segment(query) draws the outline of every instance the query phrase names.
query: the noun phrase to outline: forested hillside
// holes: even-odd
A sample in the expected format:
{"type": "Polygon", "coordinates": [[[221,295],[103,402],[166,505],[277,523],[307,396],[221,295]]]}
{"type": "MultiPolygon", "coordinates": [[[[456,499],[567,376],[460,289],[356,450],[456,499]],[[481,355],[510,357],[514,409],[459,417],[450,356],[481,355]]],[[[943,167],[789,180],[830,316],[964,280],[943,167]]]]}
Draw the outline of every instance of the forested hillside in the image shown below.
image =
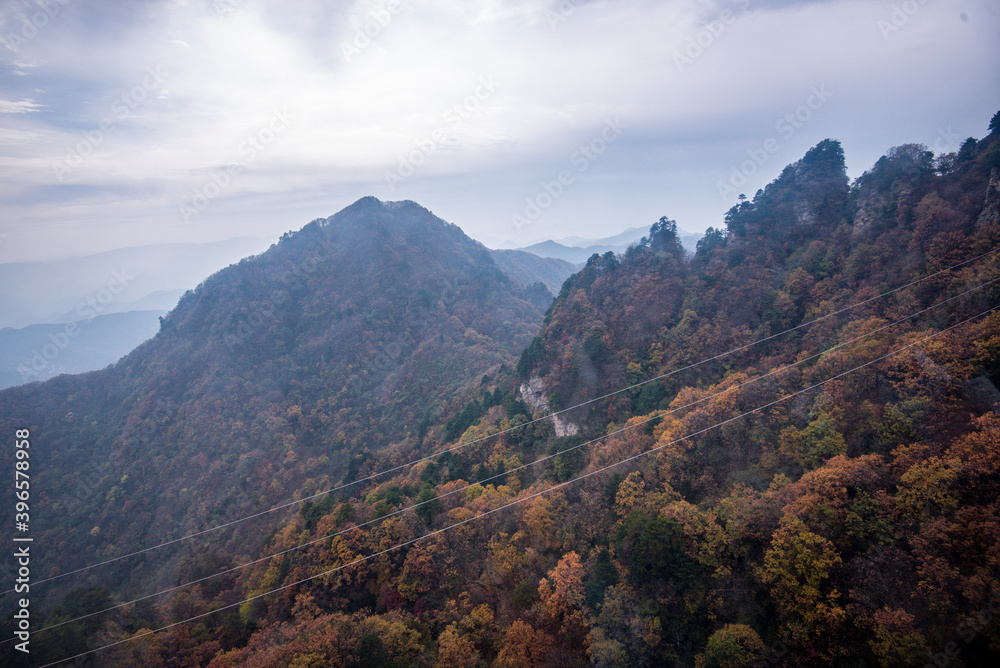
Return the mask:
{"type": "Polygon", "coordinates": [[[391,205],[368,199],[207,281],[164,320],[161,334],[109,371],[0,392],[6,430],[29,426],[39,445],[37,487],[48,510],[44,561],[51,576],[332,488],[331,492],[267,517],[264,546],[238,526],[50,583],[48,623],[69,622],[37,638],[47,661],[84,653],[101,666],[702,666],[987,666],[1000,659],[1000,313],[1000,113],[985,136],[941,157],[916,144],[896,147],[850,184],[840,143],[825,139],[750,200],[744,198],[686,259],[673,221],[664,216],[626,253],[595,256],[565,283],[544,318],[474,242],[413,204],[391,205]],[[64,492],[100,451],[113,462],[73,511],[64,492]],[[178,585],[175,591],[84,619],[79,616],[178,585]]]}
{"type": "MultiPolygon", "coordinates": [[[[356,476],[371,453],[405,455],[448,414],[451,398],[466,383],[478,382],[483,372],[513,360],[535,332],[543,314],[521,295],[523,290],[498,270],[484,247],[414,203],[387,204],[367,197],[329,219],[315,221],[270,248],[210,277],[163,319],[158,335],[106,370],[12,388],[0,393],[0,419],[5,430],[31,429],[35,538],[47,548],[37,552],[34,572],[52,576],[271,508],[294,497],[327,489],[340,478],[356,476]]],[[[130,596],[152,586],[177,583],[182,560],[205,547],[186,545],[117,563],[110,572],[84,574],[74,585],[102,585],[118,596],[130,596]]],[[[254,554],[273,527],[265,521],[214,536],[210,547],[223,560],[254,554]]],[[[55,585],[37,587],[36,602],[68,593],[55,585]]],[[[2,456],[13,465],[9,449],[2,456]]]]}

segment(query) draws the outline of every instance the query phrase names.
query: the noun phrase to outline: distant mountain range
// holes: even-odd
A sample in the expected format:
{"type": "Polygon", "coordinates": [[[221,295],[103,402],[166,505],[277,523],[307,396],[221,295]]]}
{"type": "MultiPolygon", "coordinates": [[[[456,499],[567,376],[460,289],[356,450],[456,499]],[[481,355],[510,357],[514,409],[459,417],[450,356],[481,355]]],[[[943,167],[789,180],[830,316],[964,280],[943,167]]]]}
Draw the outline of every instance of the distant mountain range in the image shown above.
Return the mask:
{"type": "MultiPolygon", "coordinates": [[[[622,233],[602,239],[589,239],[578,237],[570,237],[558,240],[548,240],[517,249],[540,257],[560,259],[580,266],[595,254],[602,255],[607,252],[622,253],[630,246],[640,241],[649,231],[645,228],[630,228],[622,233]]],[[[678,236],[685,251],[694,254],[698,240],[704,235],[679,231],[678,236]]]]}
{"type": "MultiPolygon", "coordinates": [[[[271,243],[264,238],[247,237],[203,244],[166,244],[127,248],[45,262],[0,264],[0,285],[17,287],[0,293],[0,389],[65,373],[82,373],[100,369],[114,362],[156,333],[159,318],[175,306],[183,294],[214,272],[246,256],[263,250],[271,243]],[[62,340],[66,331],[79,331],[61,348],[52,339],[62,340]]],[[[616,235],[600,239],[572,237],[538,243],[522,249],[489,250],[498,268],[524,289],[540,283],[546,290],[533,293],[530,300],[544,310],[566,281],[594,253],[621,252],[644,237],[645,228],[631,228],[616,235]]],[[[681,233],[682,242],[689,241],[692,252],[699,235],[681,233]]]]}
{"type": "MultiPolygon", "coordinates": [[[[114,362],[156,333],[159,319],[177,304],[182,295],[213,273],[246,256],[263,250],[270,242],[262,238],[248,237],[204,244],[167,244],[128,248],[46,262],[0,264],[0,284],[17,288],[0,294],[0,323],[17,325],[0,327],[0,389],[31,381],[46,380],[62,373],[76,374],[100,369],[114,362]],[[68,331],[78,332],[72,336],[64,334],[68,331]]],[[[517,250],[489,251],[498,267],[523,289],[542,283],[545,289],[525,297],[544,310],[577,267],[572,263],[517,250]]]]}
{"type": "Polygon", "coordinates": [[[214,272],[245,257],[265,251],[274,240],[255,237],[241,237],[223,241],[198,244],[165,244],[126,248],[50,261],[0,264],[0,327],[23,327],[34,324],[71,322],[112,313],[141,310],[170,310],[185,290],[193,288],[214,272]]]}
{"type": "Polygon", "coordinates": [[[61,374],[76,374],[103,368],[115,362],[144,341],[155,335],[159,328],[158,318],[166,314],[167,310],[139,310],[96,316],[92,319],[66,323],[35,324],[20,329],[8,328],[0,329],[0,389],[34,381],[43,381],[61,374]]]}
{"type": "MultiPolygon", "coordinates": [[[[0,292],[0,389],[35,380],[44,380],[63,373],[80,373],[97,370],[117,360],[156,332],[157,318],[172,309],[184,293],[216,271],[267,248],[272,241],[254,236],[201,244],[165,244],[126,248],[50,261],[0,264],[0,286],[10,286],[0,292]],[[76,322],[82,334],[54,356],[44,356],[43,351],[53,352],[50,335],[56,336],[76,322]],[[108,318],[111,314],[129,314],[125,317],[108,318]]],[[[594,253],[621,252],[644,235],[644,228],[632,228],[613,236],[597,240],[577,237],[539,243],[523,249],[490,250],[495,264],[524,290],[541,283],[545,289],[524,296],[544,310],[565,281],[594,253]]]]}
{"type": "Polygon", "coordinates": [[[76,374],[100,369],[114,362],[156,333],[159,318],[175,306],[182,295],[213,273],[249,255],[263,251],[274,241],[251,236],[201,244],[164,244],[118,249],[100,253],[42,262],[0,264],[0,360],[0,389],[65,373],[76,374]]]}

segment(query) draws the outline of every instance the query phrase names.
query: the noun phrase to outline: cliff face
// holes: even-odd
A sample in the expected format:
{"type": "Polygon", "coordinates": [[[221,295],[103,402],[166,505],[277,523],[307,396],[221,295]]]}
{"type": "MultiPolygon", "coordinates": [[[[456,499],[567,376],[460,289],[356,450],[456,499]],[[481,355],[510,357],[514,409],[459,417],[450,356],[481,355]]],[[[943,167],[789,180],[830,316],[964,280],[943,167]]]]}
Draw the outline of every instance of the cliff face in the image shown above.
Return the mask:
{"type": "Polygon", "coordinates": [[[921,145],[907,144],[892,149],[857,180],[852,189],[853,203],[853,231],[854,235],[877,234],[876,228],[879,223],[884,227],[894,221],[902,221],[909,217],[919,202],[927,193],[934,175],[933,153],[921,145]]]}
{"type": "MultiPolygon", "coordinates": [[[[537,415],[550,413],[551,409],[544,392],[544,382],[539,376],[534,376],[519,386],[519,396],[531,409],[537,415]]],[[[577,435],[580,431],[577,425],[566,420],[561,415],[552,415],[548,418],[552,421],[556,437],[563,437],[577,435]]]]}
{"type": "Polygon", "coordinates": [[[993,168],[990,173],[990,177],[986,192],[983,209],[977,220],[976,227],[981,229],[988,226],[995,226],[1000,224],[1000,168],[993,168]]]}

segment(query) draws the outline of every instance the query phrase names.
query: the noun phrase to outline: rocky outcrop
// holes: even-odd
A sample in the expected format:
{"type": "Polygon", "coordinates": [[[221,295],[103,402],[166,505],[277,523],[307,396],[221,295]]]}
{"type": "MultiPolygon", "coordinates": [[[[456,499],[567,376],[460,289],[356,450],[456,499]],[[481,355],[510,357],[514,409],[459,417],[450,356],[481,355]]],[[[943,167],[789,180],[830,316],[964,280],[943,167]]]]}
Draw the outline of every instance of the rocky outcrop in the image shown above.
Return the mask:
{"type": "Polygon", "coordinates": [[[890,207],[891,199],[887,194],[878,192],[869,192],[859,198],[856,211],[854,215],[852,235],[856,236],[861,234],[884,215],[884,211],[890,207]]]}
{"type": "MultiPolygon", "coordinates": [[[[540,413],[545,414],[552,412],[548,400],[544,392],[544,385],[542,379],[538,376],[532,376],[528,382],[521,385],[519,389],[519,393],[522,399],[531,409],[536,414],[540,413]]],[[[579,426],[564,419],[558,415],[550,415],[557,438],[579,434],[579,426]]]]}
{"type": "Polygon", "coordinates": [[[984,204],[984,208],[978,218],[976,224],[979,229],[988,225],[994,225],[1000,223],[1000,170],[994,168],[991,173],[984,204]]]}

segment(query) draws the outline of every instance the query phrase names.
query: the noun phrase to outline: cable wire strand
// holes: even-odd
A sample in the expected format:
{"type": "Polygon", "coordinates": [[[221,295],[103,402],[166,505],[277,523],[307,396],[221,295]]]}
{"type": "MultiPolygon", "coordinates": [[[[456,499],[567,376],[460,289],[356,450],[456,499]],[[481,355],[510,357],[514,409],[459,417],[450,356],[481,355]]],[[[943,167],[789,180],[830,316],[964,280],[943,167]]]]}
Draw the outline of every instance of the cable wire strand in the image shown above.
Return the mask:
{"type": "Polygon", "coordinates": [[[906,351],[949,331],[983,316],[999,308],[995,306],[949,327],[929,335],[886,354],[778,399],[679,438],[586,473],[570,480],[552,486],[467,519],[392,546],[344,564],[222,607],[133,636],[72,656],[41,666],[47,668],[135,640],[168,630],[288,589],[367,561],[486,517],[632,461],[744,418],[827,384],[862,369],[906,351]]]}
{"type": "MultiPolygon", "coordinates": [[[[837,316],[919,284],[943,274],[960,268],[1000,252],[1000,249],[994,249],[869,298],[782,331],[665,373],[658,375],[623,388],[588,400],[567,408],[551,412],[507,429],[380,471],[347,483],[340,484],[324,491],[231,521],[99,562],[40,580],[32,584],[37,586],[107,565],[231,527],[235,525],[305,503],[364,482],[369,482],[386,475],[432,460],[449,453],[453,453],[528,426],[618,395],[654,382],[746,350],[763,343],[837,316]]],[[[12,593],[12,589],[4,591],[1,595],[12,593]]]]}
{"type": "MultiPolygon", "coordinates": [[[[887,324],[866,334],[858,336],[788,365],[780,366],[762,375],[680,406],[671,408],[639,422],[632,422],[621,428],[554,454],[539,458],[529,463],[453,490],[440,496],[399,509],[388,514],[317,538],[302,544],[208,576],[78,617],[45,627],[34,633],[41,633],[71,623],[116,610],[138,602],[166,594],[279,557],[363,528],[438,500],[466,491],[474,485],[486,483],[543,463],[565,453],[585,447],[634,429],[670,414],[682,411],[761,381],[788,369],[870,338],[905,321],[949,303],[1000,280],[999,278],[987,282],[926,308],[887,324]]],[[[974,319],[984,314],[978,314],[974,319]]],[[[12,639],[0,643],[4,644],[12,639]]]]}
{"type": "MultiPolygon", "coordinates": [[[[643,425],[648,421],[630,424],[586,442],[568,448],[557,453],[537,458],[531,462],[450,491],[431,499],[398,509],[390,513],[311,540],[307,542],[222,571],[75,618],[45,627],[34,633],[41,633],[71,623],[116,610],[131,604],[160,596],[225,575],[243,570],[249,567],[311,546],[363,528],[428,504],[468,490],[473,486],[487,483],[531,467],[537,466],[558,456],[593,444],[643,425]]],[[[661,411],[652,420],[681,411],[764,380],[785,370],[805,363],[878,334],[897,325],[949,303],[999,281],[999,277],[987,282],[862,335],[853,338],[785,366],[781,366],[754,378],[680,406],[661,411]]],[[[0,645],[13,640],[0,641],[0,645]]]]}

